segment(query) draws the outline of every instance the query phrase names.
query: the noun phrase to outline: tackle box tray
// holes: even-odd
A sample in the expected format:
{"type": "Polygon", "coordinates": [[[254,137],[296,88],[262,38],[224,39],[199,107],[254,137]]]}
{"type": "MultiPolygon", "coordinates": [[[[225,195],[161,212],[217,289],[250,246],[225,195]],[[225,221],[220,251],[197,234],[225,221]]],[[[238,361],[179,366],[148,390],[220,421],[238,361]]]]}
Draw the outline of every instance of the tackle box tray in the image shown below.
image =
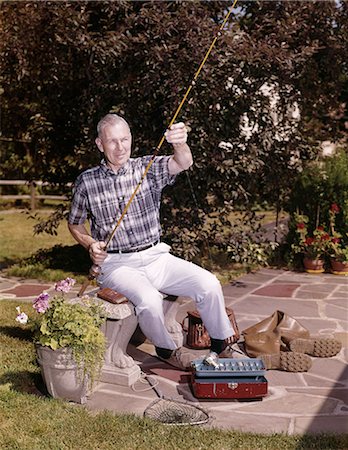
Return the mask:
{"type": "Polygon", "coordinates": [[[219,358],[218,360],[219,368],[218,368],[205,364],[202,359],[197,359],[192,361],[192,370],[196,378],[210,378],[214,377],[218,378],[235,377],[252,377],[261,376],[265,374],[266,369],[262,360],[258,358],[219,358]]]}

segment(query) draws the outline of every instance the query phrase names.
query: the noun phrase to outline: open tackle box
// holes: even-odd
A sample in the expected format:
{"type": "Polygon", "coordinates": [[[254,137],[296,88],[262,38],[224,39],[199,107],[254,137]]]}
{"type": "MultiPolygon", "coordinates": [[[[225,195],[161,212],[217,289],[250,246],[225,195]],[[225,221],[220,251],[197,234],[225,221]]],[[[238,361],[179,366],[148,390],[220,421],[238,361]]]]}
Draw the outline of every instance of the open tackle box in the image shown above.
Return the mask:
{"type": "Polygon", "coordinates": [[[191,386],[194,396],[198,398],[217,399],[261,399],[268,394],[268,383],[264,375],[266,370],[262,360],[257,358],[220,358],[218,361],[218,367],[214,367],[206,364],[203,359],[199,359],[192,361],[191,386]]]}

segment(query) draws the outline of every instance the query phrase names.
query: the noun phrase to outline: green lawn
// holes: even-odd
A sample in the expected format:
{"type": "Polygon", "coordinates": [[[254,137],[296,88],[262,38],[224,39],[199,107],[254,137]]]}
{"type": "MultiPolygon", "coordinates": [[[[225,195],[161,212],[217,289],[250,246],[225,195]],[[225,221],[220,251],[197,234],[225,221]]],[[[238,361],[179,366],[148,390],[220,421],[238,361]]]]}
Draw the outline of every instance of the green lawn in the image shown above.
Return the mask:
{"type": "MultiPolygon", "coordinates": [[[[275,435],[267,436],[229,431],[212,430],[196,426],[168,426],[132,415],[114,415],[108,412],[90,413],[85,407],[49,398],[42,395],[42,382],[35,359],[35,354],[30,332],[15,322],[17,301],[0,301],[0,347],[1,351],[0,374],[0,448],[12,450],[107,450],[111,449],[128,450],[205,449],[209,450],[236,449],[252,450],[265,449],[284,450],[319,449],[344,449],[348,447],[348,443],[344,436],[295,436],[275,435]]],[[[28,303],[22,303],[20,308],[30,315],[32,308],[28,303]]]]}
{"type": "MultiPolygon", "coordinates": [[[[0,211],[0,235],[1,239],[0,256],[0,268],[6,270],[7,275],[14,276],[51,281],[57,281],[68,276],[73,276],[81,284],[88,273],[91,262],[87,253],[82,247],[78,245],[69,232],[66,222],[61,222],[57,230],[57,235],[53,236],[46,233],[35,235],[33,228],[36,222],[21,210],[11,210],[7,211],[0,211]],[[26,258],[31,257],[46,248],[47,252],[42,254],[34,261],[27,261],[26,258]]],[[[49,215],[49,211],[42,209],[39,213],[40,217],[44,217],[49,215]]]]}
{"type": "MultiPolygon", "coordinates": [[[[57,236],[52,236],[45,233],[44,234],[34,235],[33,228],[35,224],[35,220],[28,217],[24,212],[11,210],[9,211],[0,211],[0,236],[1,240],[0,253],[0,265],[21,259],[29,256],[41,248],[49,248],[57,244],[72,245],[76,243],[71,236],[66,223],[61,223],[59,227],[57,236]]],[[[40,216],[48,216],[49,212],[45,211],[40,211],[40,216]]]]}

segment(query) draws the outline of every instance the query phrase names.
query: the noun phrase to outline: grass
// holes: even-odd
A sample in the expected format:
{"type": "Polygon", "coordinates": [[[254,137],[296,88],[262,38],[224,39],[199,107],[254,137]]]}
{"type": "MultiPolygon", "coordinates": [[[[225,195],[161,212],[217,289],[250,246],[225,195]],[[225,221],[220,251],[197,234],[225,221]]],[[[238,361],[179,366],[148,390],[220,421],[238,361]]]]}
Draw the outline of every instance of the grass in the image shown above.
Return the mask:
{"type": "MultiPolygon", "coordinates": [[[[71,275],[76,278],[79,283],[83,282],[91,264],[90,259],[84,249],[78,245],[72,237],[67,227],[66,223],[61,223],[58,228],[56,236],[52,236],[46,233],[42,233],[34,236],[33,227],[36,221],[28,216],[25,211],[15,210],[10,210],[6,211],[0,211],[0,235],[2,239],[2,244],[0,248],[0,268],[5,269],[8,275],[29,278],[33,278],[51,281],[57,281],[71,275]],[[40,257],[30,260],[27,259],[40,252],[40,257]]],[[[44,217],[49,215],[49,210],[41,210],[39,216],[44,217]]]]}
{"type": "MultiPolygon", "coordinates": [[[[41,392],[42,382],[35,360],[35,354],[30,332],[25,329],[14,321],[16,303],[7,300],[0,302],[0,346],[1,350],[0,383],[0,449],[19,450],[107,450],[111,449],[130,450],[134,449],[147,450],[234,449],[250,450],[267,449],[298,450],[305,449],[326,450],[347,448],[348,444],[345,436],[332,435],[310,436],[262,435],[196,427],[184,427],[166,426],[153,421],[132,415],[115,415],[109,412],[91,413],[83,406],[78,406],[44,396],[41,392]]],[[[31,306],[27,303],[21,303],[21,309],[30,315],[31,306]]]]}
{"type": "MultiPolygon", "coordinates": [[[[35,224],[35,220],[28,217],[24,211],[16,210],[0,211],[0,234],[2,242],[0,249],[0,262],[1,266],[12,264],[22,259],[30,256],[39,249],[48,248],[61,244],[68,245],[72,245],[76,243],[72,237],[67,227],[66,223],[61,223],[59,227],[57,236],[52,236],[45,233],[38,235],[34,235],[33,228],[35,224]]],[[[44,217],[49,215],[49,211],[40,211],[40,215],[44,217]]]]}

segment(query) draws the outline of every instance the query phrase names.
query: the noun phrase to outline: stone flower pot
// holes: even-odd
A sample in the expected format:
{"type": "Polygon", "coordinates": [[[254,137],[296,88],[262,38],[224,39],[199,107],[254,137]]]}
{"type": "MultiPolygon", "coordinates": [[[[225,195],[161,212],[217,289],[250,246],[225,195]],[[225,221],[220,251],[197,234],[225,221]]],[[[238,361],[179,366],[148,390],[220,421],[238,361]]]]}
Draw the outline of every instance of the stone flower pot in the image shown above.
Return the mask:
{"type": "Polygon", "coordinates": [[[306,272],[309,273],[315,273],[313,274],[323,273],[325,269],[324,268],[324,260],[319,258],[315,259],[307,258],[309,257],[304,257],[303,262],[304,267],[306,272]]]}
{"type": "Polygon", "coordinates": [[[37,356],[37,360],[40,367],[42,376],[48,392],[52,397],[83,404],[86,403],[88,394],[88,378],[81,379],[78,375],[78,369],[76,363],[72,357],[71,349],[67,348],[53,350],[49,347],[37,345],[36,348],[37,356]]]}

